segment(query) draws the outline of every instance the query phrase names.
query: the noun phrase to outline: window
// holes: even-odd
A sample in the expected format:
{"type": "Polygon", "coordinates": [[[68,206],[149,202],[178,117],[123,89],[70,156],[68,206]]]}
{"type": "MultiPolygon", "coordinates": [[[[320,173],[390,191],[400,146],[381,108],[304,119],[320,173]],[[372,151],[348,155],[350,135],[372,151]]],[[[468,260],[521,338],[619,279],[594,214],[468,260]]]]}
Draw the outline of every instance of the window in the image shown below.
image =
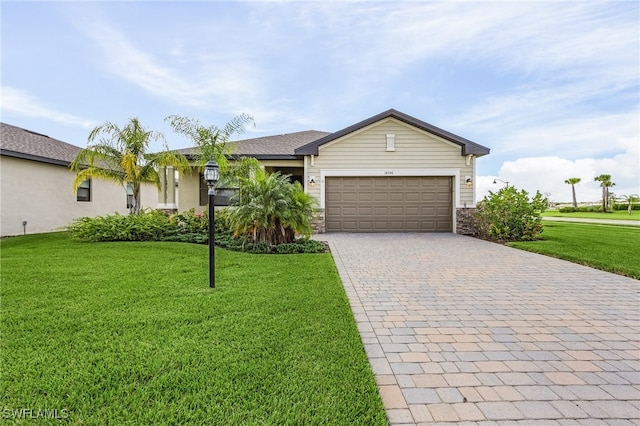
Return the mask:
{"type": "Polygon", "coordinates": [[[77,190],[77,201],[88,202],[92,201],[91,200],[91,181],[89,178],[81,183],[77,190]]]}
{"type": "Polygon", "coordinates": [[[126,208],[130,209],[133,208],[134,199],[133,184],[131,183],[127,183],[126,188],[126,208]]]}

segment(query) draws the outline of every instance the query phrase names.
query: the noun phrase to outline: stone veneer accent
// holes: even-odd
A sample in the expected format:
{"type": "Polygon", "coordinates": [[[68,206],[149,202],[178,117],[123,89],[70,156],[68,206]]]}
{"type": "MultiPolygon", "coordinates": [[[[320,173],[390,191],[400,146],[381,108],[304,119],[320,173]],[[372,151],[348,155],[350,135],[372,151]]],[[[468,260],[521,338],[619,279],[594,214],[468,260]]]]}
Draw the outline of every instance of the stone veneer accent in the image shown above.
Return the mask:
{"type": "Polygon", "coordinates": [[[475,208],[456,208],[456,233],[463,235],[474,235],[474,229],[473,225],[474,221],[474,214],[476,210],[475,208]]]}
{"type": "Polygon", "coordinates": [[[317,208],[316,213],[312,219],[312,224],[313,232],[317,234],[320,234],[325,233],[325,210],[323,209],[318,209],[317,208]]]}

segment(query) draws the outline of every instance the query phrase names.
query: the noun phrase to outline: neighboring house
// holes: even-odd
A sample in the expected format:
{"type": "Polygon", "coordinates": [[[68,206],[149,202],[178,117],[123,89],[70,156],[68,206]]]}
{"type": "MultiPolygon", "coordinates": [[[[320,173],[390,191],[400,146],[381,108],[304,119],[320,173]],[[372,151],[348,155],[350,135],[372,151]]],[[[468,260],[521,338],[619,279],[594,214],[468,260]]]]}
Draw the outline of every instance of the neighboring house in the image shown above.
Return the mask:
{"type": "MultiPolygon", "coordinates": [[[[102,180],[94,179],[85,181],[76,193],[72,189],[75,173],[69,170],[69,165],[81,148],[44,135],[0,122],[0,217],[0,236],[7,236],[47,232],[61,230],[75,218],[87,216],[95,216],[115,213],[128,214],[129,210],[127,204],[130,199],[124,186],[102,180]]],[[[143,206],[155,208],[158,200],[158,191],[153,185],[144,185],[142,196],[143,206]]]]}
{"type": "MultiPolygon", "coordinates": [[[[317,222],[318,232],[465,232],[467,215],[475,205],[475,186],[476,159],[490,152],[487,148],[398,111],[391,109],[334,133],[308,131],[232,142],[232,156],[249,156],[257,158],[270,171],[280,171],[301,182],[307,192],[317,198],[320,207],[317,222]]],[[[181,211],[190,209],[205,210],[207,187],[198,172],[180,176],[180,203],[174,206],[181,211]]],[[[170,183],[161,192],[161,198],[176,200],[176,196],[165,189],[176,187],[170,183]]],[[[188,157],[197,152],[193,149],[180,150],[188,157]]],[[[227,194],[222,190],[221,199],[223,205],[227,194]]]]}

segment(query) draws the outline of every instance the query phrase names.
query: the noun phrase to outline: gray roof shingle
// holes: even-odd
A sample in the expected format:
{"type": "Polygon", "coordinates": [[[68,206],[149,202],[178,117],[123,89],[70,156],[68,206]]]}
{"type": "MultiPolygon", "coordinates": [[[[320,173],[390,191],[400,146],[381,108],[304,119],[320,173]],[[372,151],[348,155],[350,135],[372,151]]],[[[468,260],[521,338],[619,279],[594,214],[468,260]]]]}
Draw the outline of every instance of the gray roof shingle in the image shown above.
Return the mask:
{"type": "Polygon", "coordinates": [[[81,148],[45,135],[34,132],[15,126],[4,123],[0,123],[0,153],[3,155],[54,164],[68,166],[75,157],[81,148]]]}
{"type": "MultiPolygon", "coordinates": [[[[289,159],[294,158],[295,150],[325,136],[331,134],[327,132],[312,130],[303,131],[272,136],[268,136],[229,142],[230,151],[233,156],[251,156],[260,159],[289,159]]],[[[187,156],[195,156],[198,152],[198,148],[186,148],[177,151],[187,156]]]]}

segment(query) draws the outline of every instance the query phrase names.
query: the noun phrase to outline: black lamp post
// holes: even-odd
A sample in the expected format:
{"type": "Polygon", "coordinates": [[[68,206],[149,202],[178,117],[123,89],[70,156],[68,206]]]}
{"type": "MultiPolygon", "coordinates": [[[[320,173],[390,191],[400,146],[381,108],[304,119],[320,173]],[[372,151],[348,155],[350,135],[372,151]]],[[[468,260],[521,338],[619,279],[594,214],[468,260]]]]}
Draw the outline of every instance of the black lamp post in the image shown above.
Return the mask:
{"type": "Polygon", "coordinates": [[[214,207],[215,187],[219,177],[219,172],[217,163],[212,159],[205,165],[204,174],[204,178],[208,186],[209,222],[208,227],[209,225],[209,270],[210,288],[215,288],[215,231],[214,227],[215,219],[214,207]]]}

